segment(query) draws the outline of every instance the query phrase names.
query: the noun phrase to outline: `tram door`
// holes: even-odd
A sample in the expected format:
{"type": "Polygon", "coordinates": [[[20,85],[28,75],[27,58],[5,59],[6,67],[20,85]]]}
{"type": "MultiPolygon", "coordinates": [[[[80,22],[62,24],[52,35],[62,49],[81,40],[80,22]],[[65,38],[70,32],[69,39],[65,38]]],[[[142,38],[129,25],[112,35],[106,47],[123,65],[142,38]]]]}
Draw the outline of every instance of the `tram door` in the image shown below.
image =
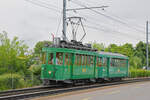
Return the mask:
{"type": "Polygon", "coordinates": [[[81,62],[82,56],[79,54],[75,54],[74,57],[74,61],[72,73],[72,78],[76,78],[75,79],[79,77],[80,77],[81,73],[81,69],[82,71],[81,67],[82,61],[81,62]]]}
{"type": "Polygon", "coordinates": [[[98,73],[99,71],[98,76],[102,78],[103,78],[107,77],[108,73],[107,74],[108,70],[108,58],[104,57],[103,58],[99,58],[99,62],[101,63],[99,66],[98,73]]]}
{"type": "Polygon", "coordinates": [[[69,53],[65,53],[64,56],[64,72],[63,73],[65,74],[63,74],[65,78],[69,78],[70,80],[72,73],[71,75],[72,70],[72,66],[73,62],[72,63],[73,59],[73,54],[69,53]]]}
{"type": "Polygon", "coordinates": [[[109,62],[109,58],[105,57],[103,59],[103,65],[102,69],[103,67],[102,72],[102,77],[107,77],[108,76],[108,72],[109,62]]]}

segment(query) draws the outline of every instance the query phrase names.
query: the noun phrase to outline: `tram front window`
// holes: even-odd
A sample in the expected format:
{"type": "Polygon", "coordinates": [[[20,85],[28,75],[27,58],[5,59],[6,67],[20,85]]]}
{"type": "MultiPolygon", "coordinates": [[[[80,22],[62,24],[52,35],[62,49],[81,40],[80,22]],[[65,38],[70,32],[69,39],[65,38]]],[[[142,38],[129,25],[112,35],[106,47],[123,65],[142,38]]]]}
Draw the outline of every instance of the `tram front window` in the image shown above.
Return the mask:
{"type": "Polygon", "coordinates": [[[42,53],[42,64],[46,64],[46,53],[42,53]]]}
{"type": "Polygon", "coordinates": [[[48,64],[54,64],[54,58],[53,60],[54,56],[53,58],[53,53],[50,53],[48,57],[49,61],[48,59],[48,64]]]}
{"type": "Polygon", "coordinates": [[[56,65],[62,65],[63,63],[63,53],[56,53],[56,65]]]}

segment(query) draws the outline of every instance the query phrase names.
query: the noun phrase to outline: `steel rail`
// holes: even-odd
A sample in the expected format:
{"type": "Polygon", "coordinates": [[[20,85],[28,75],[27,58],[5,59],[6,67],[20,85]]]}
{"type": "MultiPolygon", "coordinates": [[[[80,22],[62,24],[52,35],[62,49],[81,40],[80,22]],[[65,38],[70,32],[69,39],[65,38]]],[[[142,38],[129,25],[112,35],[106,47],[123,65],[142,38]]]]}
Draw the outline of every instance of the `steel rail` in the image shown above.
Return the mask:
{"type": "Polygon", "coordinates": [[[34,97],[44,96],[58,94],[69,92],[81,90],[96,88],[108,86],[110,86],[124,84],[139,82],[141,82],[150,81],[150,78],[141,78],[143,79],[139,78],[141,79],[134,79],[130,80],[132,79],[128,80],[123,80],[119,82],[112,82],[100,84],[95,84],[89,85],[79,86],[64,88],[66,87],[62,88],[54,89],[42,91],[31,92],[29,93],[17,94],[8,96],[4,96],[0,97],[0,100],[17,100],[29,98],[34,97]]]}
{"type": "Polygon", "coordinates": [[[17,89],[5,91],[0,92],[0,97],[3,96],[10,96],[11,95],[24,93],[31,92],[35,92],[41,90],[52,89],[53,88],[60,87],[57,85],[54,85],[50,86],[40,86],[29,88],[17,89]]]}

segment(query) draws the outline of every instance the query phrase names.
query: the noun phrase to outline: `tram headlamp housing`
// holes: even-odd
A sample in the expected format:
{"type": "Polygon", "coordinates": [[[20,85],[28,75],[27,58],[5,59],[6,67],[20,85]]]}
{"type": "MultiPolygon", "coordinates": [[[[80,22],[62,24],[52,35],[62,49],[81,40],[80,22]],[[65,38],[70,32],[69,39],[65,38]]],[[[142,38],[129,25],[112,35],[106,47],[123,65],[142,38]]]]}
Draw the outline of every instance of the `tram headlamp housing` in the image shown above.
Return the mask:
{"type": "Polygon", "coordinates": [[[50,71],[47,73],[51,74],[53,72],[50,71]]]}

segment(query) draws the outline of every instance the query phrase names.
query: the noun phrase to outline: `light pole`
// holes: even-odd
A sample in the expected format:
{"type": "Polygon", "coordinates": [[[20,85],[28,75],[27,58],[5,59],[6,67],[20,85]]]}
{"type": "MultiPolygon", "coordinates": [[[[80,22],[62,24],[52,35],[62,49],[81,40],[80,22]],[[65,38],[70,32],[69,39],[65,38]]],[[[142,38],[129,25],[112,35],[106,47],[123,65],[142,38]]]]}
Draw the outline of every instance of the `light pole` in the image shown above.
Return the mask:
{"type": "Polygon", "coordinates": [[[146,49],[146,60],[147,64],[146,62],[147,66],[146,64],[146,69],[148,69],[149,63],[149,57],[148,53],[149,55],[148,50],[149,52],[148,47],[149,47],[148,38],[148,20],[146,23],[146,46],[147,44],[146,49]]]}
{"type": "Polygon", "coordinates": [[[63,40],[66,41],[66,0],[63,0],[63,40]]]}

